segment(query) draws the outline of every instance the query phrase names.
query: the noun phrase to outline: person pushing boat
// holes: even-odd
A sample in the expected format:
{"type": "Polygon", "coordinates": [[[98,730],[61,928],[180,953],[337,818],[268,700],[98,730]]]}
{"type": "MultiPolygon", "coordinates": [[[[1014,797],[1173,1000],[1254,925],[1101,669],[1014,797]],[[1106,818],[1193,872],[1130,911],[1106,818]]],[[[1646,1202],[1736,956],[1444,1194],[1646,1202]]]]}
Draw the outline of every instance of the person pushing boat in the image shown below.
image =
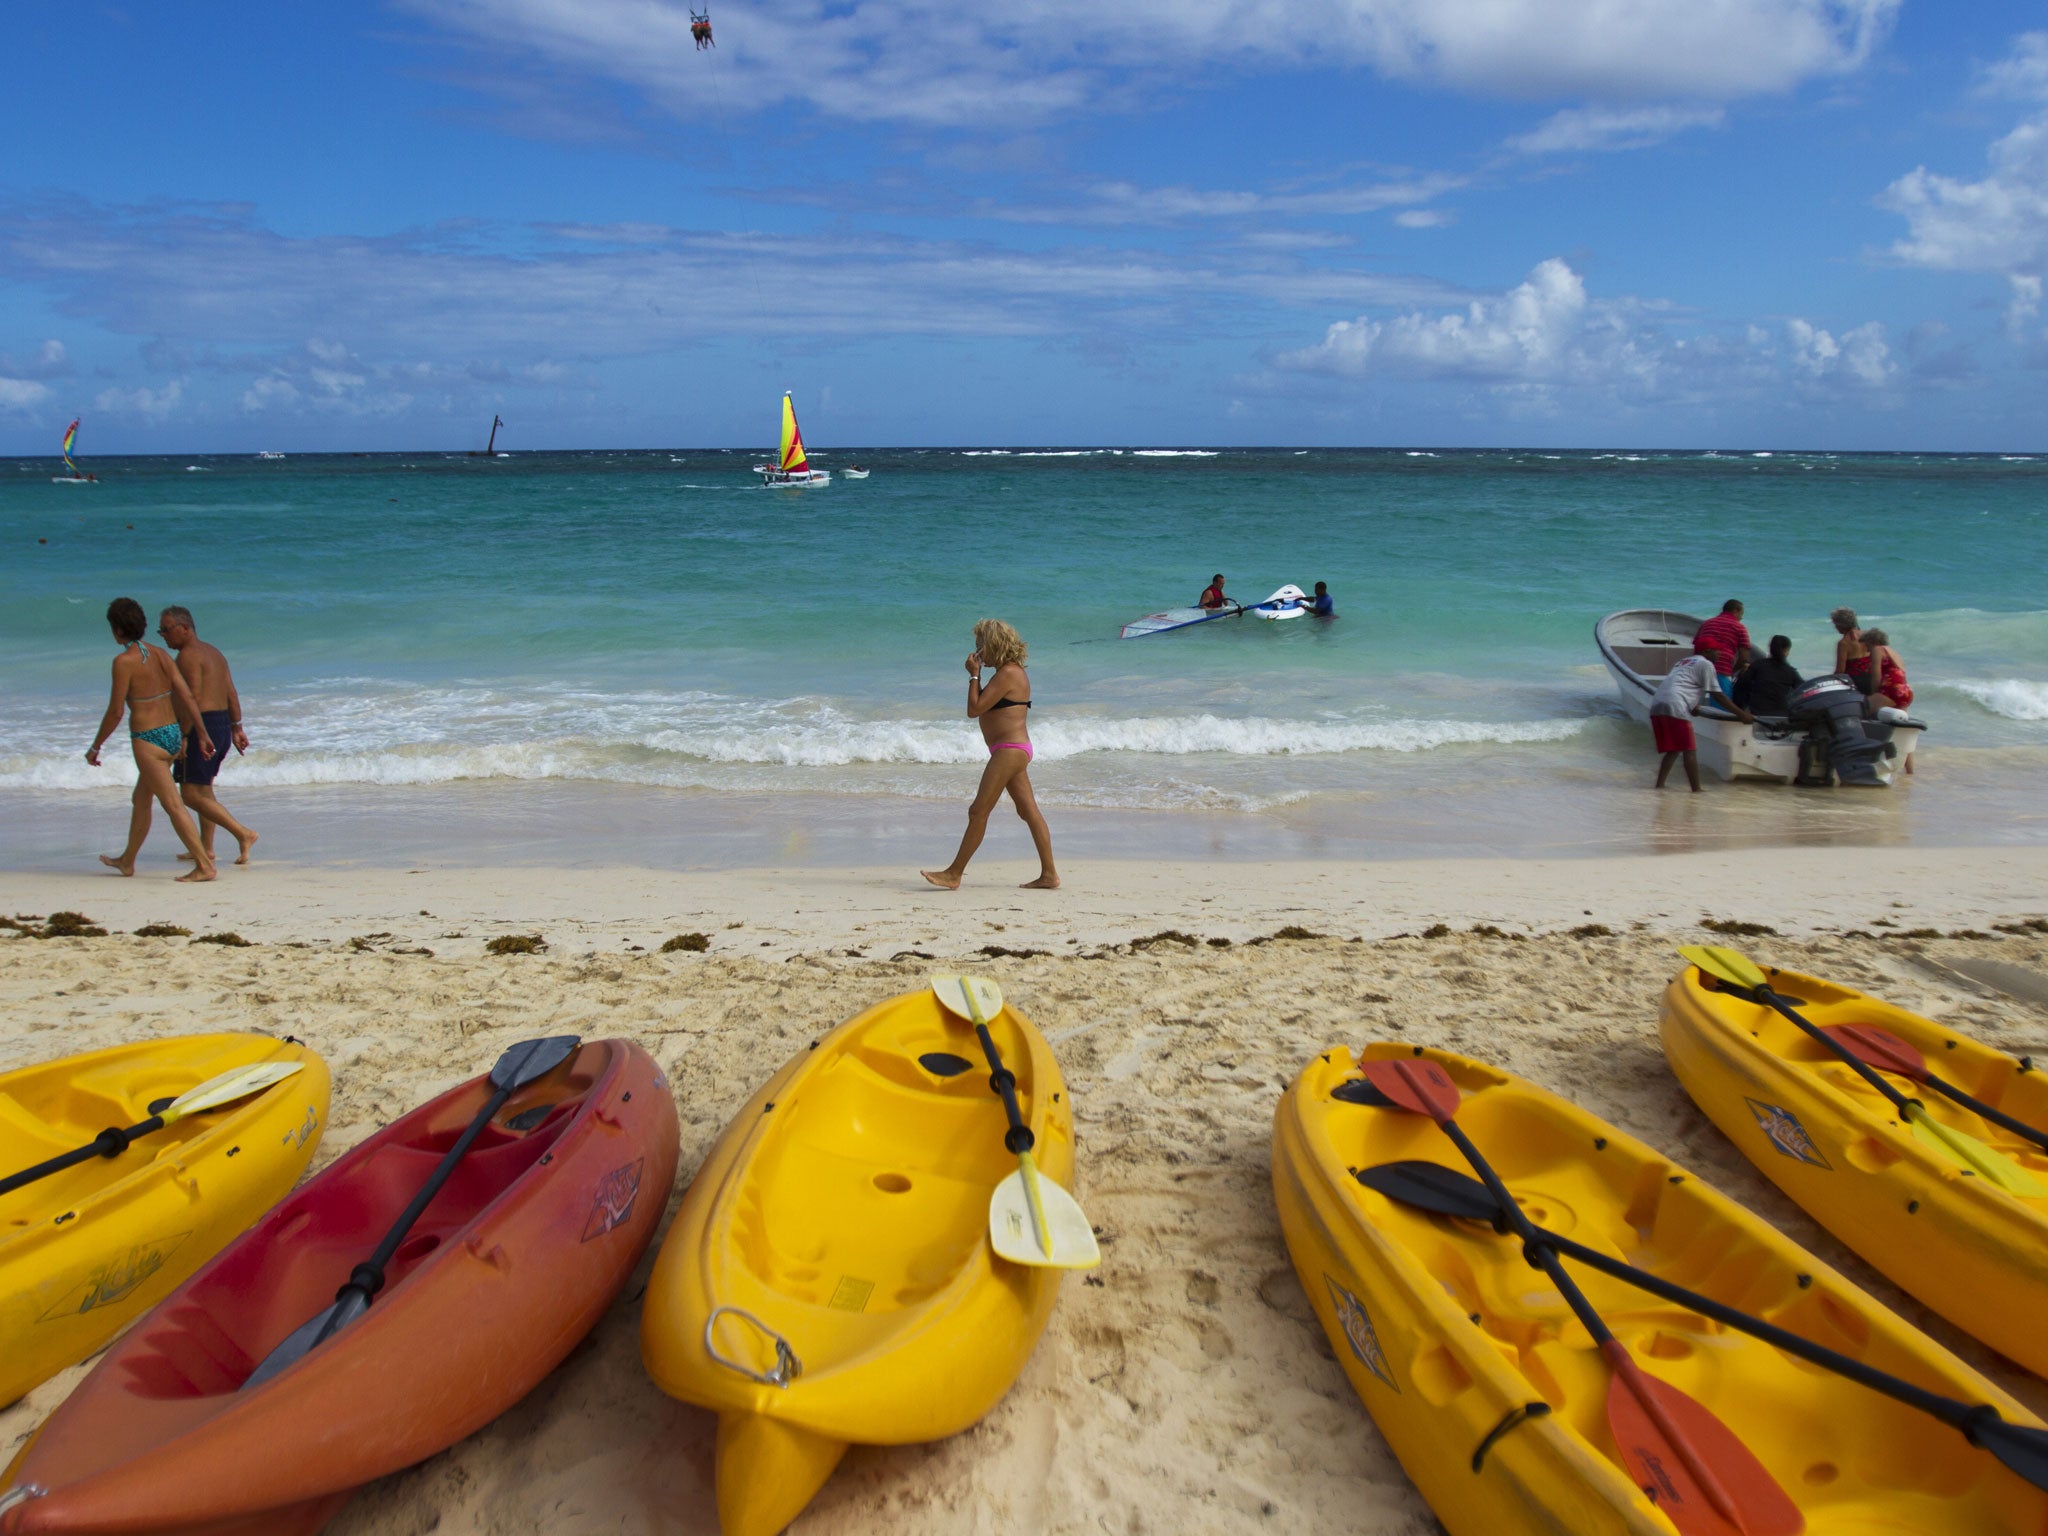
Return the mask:
{"type": "Polygon", "coordinates": [[[1040,876],[1024,883],[1025,888],[1056,889],[1060,883],[1054,864],[1049,829],[1037,805],[1027,772],[1033,753],[1026,722],[1031,705],[1029,680],[1025,668],[1027,647],[1013,627],[1000,620],[984,619],[974,627],[975,651],[965,659],[968,675],[967,716],[979,721],[990,756],[968,814],[968,823],[952,863],[942,870],[919,871],[929,883],[947,890],[959,889],[967,865],[986,834],[988,819],[1006,791],[1030,832],[1041,863],[1040,876]],[[983,667],[994,667],[994,674],[986,688],[980,680],[983,667]]]}

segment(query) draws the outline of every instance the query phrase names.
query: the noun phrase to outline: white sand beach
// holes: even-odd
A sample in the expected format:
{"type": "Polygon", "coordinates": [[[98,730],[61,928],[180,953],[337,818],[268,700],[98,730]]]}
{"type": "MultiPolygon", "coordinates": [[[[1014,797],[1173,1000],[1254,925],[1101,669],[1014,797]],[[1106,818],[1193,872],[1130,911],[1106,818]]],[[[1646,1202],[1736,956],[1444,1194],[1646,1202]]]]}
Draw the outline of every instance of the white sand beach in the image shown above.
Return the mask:
{"type": "MultiPolygon", "coordinates": [[[[793,1529],[801,1535],[1274,1530],[1419,1536],[1435,1527],[1340,1373],[1294,1279],[1271,1204],[1267,1138],[1279,1093],[1317,1049],[1395,1035],[1486,1056],[1574,1098],[1700,1171],[2040,1408],[2048,1391],[1899,1295],[1753,1173],[1689,1102],[1663,1065],[1655,1034],[1657,996],[1704,917],[1777,929],[1726,938],[1759,958],[1839,977],[2019,1051],[2048,1051],[2048,935],[1997,931],[2048,911],[2048,850],[1818,849],[1644,858],[1291,865],[1074,862],[1060,893],[1017,891],[1028,866],[991,860],[957,896],[922,888],[908,868],[749,870],[247,868],[199,890],[148,877],[0,875],[0,910],[27,915],[76,910],[111,930],[108,938],[0,939],[0,1068],[147,1035],[237,1027],[301,1035],[335,1070],[335,1105],[320,1164],[529,1033],[623,1034],[647,1044],[671,1076],[682,1116],[684,1177],[763,1076],[825,1029],[945,964],[989,972],[1056,1046],[1073,1093],[1080,1144],[1077,1192],[1104,1236],[1103,1269],[1067,1280],[1050,1329],[1018,1384],[979,1427],[940,1445],[854,1451],[793,1529]],[[492,956],[484,944],[504,934],[541,934],[543,952],[492,956]],[[669,937],[703,933],[707,952],[660,952],[669,937]],[[193,937],[133,937],[151,922],[191,928],[193,937]],[[196,942],[228,932],[247,947],[196,942]]],[[[636,1283],[579,1351],[530,1399],[471,1440],[364,1491],[332,1526],[335,1536],[711,1535],[711,1417],[662,1397],[640,1370],[636,1283]]],[[[0,1412],[0,1450],[11,1452],[85,1373],[81,1365],[0,1412]]]]}

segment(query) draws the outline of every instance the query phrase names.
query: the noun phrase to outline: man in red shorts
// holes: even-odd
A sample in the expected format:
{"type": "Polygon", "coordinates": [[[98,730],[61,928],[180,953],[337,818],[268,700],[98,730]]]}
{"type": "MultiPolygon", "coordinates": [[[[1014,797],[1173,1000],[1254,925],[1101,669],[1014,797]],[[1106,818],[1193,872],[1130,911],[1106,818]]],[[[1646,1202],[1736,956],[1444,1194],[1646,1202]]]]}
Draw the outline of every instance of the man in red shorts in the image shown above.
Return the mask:
{"type": "Polygon", "coordinates": [[[1675,761],[1682,757],[1687,778],[1693,793],[1701,792],[1692,719],[1711,696],[1742,721],[1750,722],[1755,717],[1720,694],[1714,660],[1698,654],[1679,660],[1653,693],[1649,708],[1654,746],[1662,755],[1654,786],[1661,790],[1675,761]]]}

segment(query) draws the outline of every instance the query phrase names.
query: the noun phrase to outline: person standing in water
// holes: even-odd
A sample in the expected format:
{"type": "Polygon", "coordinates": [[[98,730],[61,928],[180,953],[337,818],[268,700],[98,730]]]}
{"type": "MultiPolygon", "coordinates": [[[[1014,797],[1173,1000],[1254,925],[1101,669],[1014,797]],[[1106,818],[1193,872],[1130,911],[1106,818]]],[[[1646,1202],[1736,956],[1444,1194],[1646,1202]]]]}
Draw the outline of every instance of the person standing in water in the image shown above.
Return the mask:
{"type": "Polygon", "coordinates": [[[213,785],[231,744],[239,753],[247,750],[248,739],[242,725],[242,708],[226,657],[218,648],[199,639],[190,610],[176,605],[161,611],[158,634],[176,655],[177,666],[191,690],[214,750],[206,755],[190,752],[173,769],[173,779],[180,787],[181,799],[201,822],[202,844],[212,858],[216,826],[224,828],[238,841],[237,865],[246,865],[259,835],[231,816],[217,800],[213,785]]]}
{"type": "Polygon", "coordinates": [[[924,879],[945,890],[959,889],[967,865],[985,837],[989,817],[1006,791],[1029,830],[1042,866],[1038,878],[1024,883],[1025,888],[1056,889],[1061,885],[1054,864],[1049,829],[1038,807],[1027,772],[1033,755],[1026,721],[1031,706],[1029,681],[1025,668],[1028,648],[1010,624],[986,618],[974,626],[975,651],[966,658],[968,718],[979,720],[990,757],[968,812],[968,823],[952,863],[942,870],[921,870],[924,879]],[[994,667],[994,675],[985,689],[980,680],[983,667],[994,667]]]}
{"type": "Polygon", "coordinates": [[[109,605],[107,619],[116,641],[124,648],[112,664],[112,695],[93,744],[84,752],[87,763],[99,767],[101,747],[119,726],[124,709],[128,712],[132,754],[138,769],[127,845],[119,856],[100,855],[100,862],[124,876],[133,876],[135,860],[151,828],[153,800],[161,802],[196,866],[180,882],[208,882],[217,878],[216,865],[201,842],[194,818],[179,799],[170,768],[185,747],[184,730],[191,729],[198,751],[209,756],[213,749],[192,694],[168,653],[152,650],[142,643],[147,621],[138,602],[122,596],[109,605]]]}

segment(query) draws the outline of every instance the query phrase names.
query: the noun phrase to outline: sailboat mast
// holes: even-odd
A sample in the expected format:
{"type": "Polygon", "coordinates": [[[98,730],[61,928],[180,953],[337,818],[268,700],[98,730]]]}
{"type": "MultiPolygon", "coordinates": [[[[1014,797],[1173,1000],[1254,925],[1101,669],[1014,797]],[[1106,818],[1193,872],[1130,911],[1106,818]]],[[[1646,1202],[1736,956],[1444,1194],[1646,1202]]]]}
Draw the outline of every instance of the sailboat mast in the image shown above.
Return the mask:
{"type": "Polygon", "coordinates": [[[486,449],[486,456],[490,456],[494,452],[495,438],[495,433],[502,424],[501,419],[494,414],[494,419],[486,449]]]}

